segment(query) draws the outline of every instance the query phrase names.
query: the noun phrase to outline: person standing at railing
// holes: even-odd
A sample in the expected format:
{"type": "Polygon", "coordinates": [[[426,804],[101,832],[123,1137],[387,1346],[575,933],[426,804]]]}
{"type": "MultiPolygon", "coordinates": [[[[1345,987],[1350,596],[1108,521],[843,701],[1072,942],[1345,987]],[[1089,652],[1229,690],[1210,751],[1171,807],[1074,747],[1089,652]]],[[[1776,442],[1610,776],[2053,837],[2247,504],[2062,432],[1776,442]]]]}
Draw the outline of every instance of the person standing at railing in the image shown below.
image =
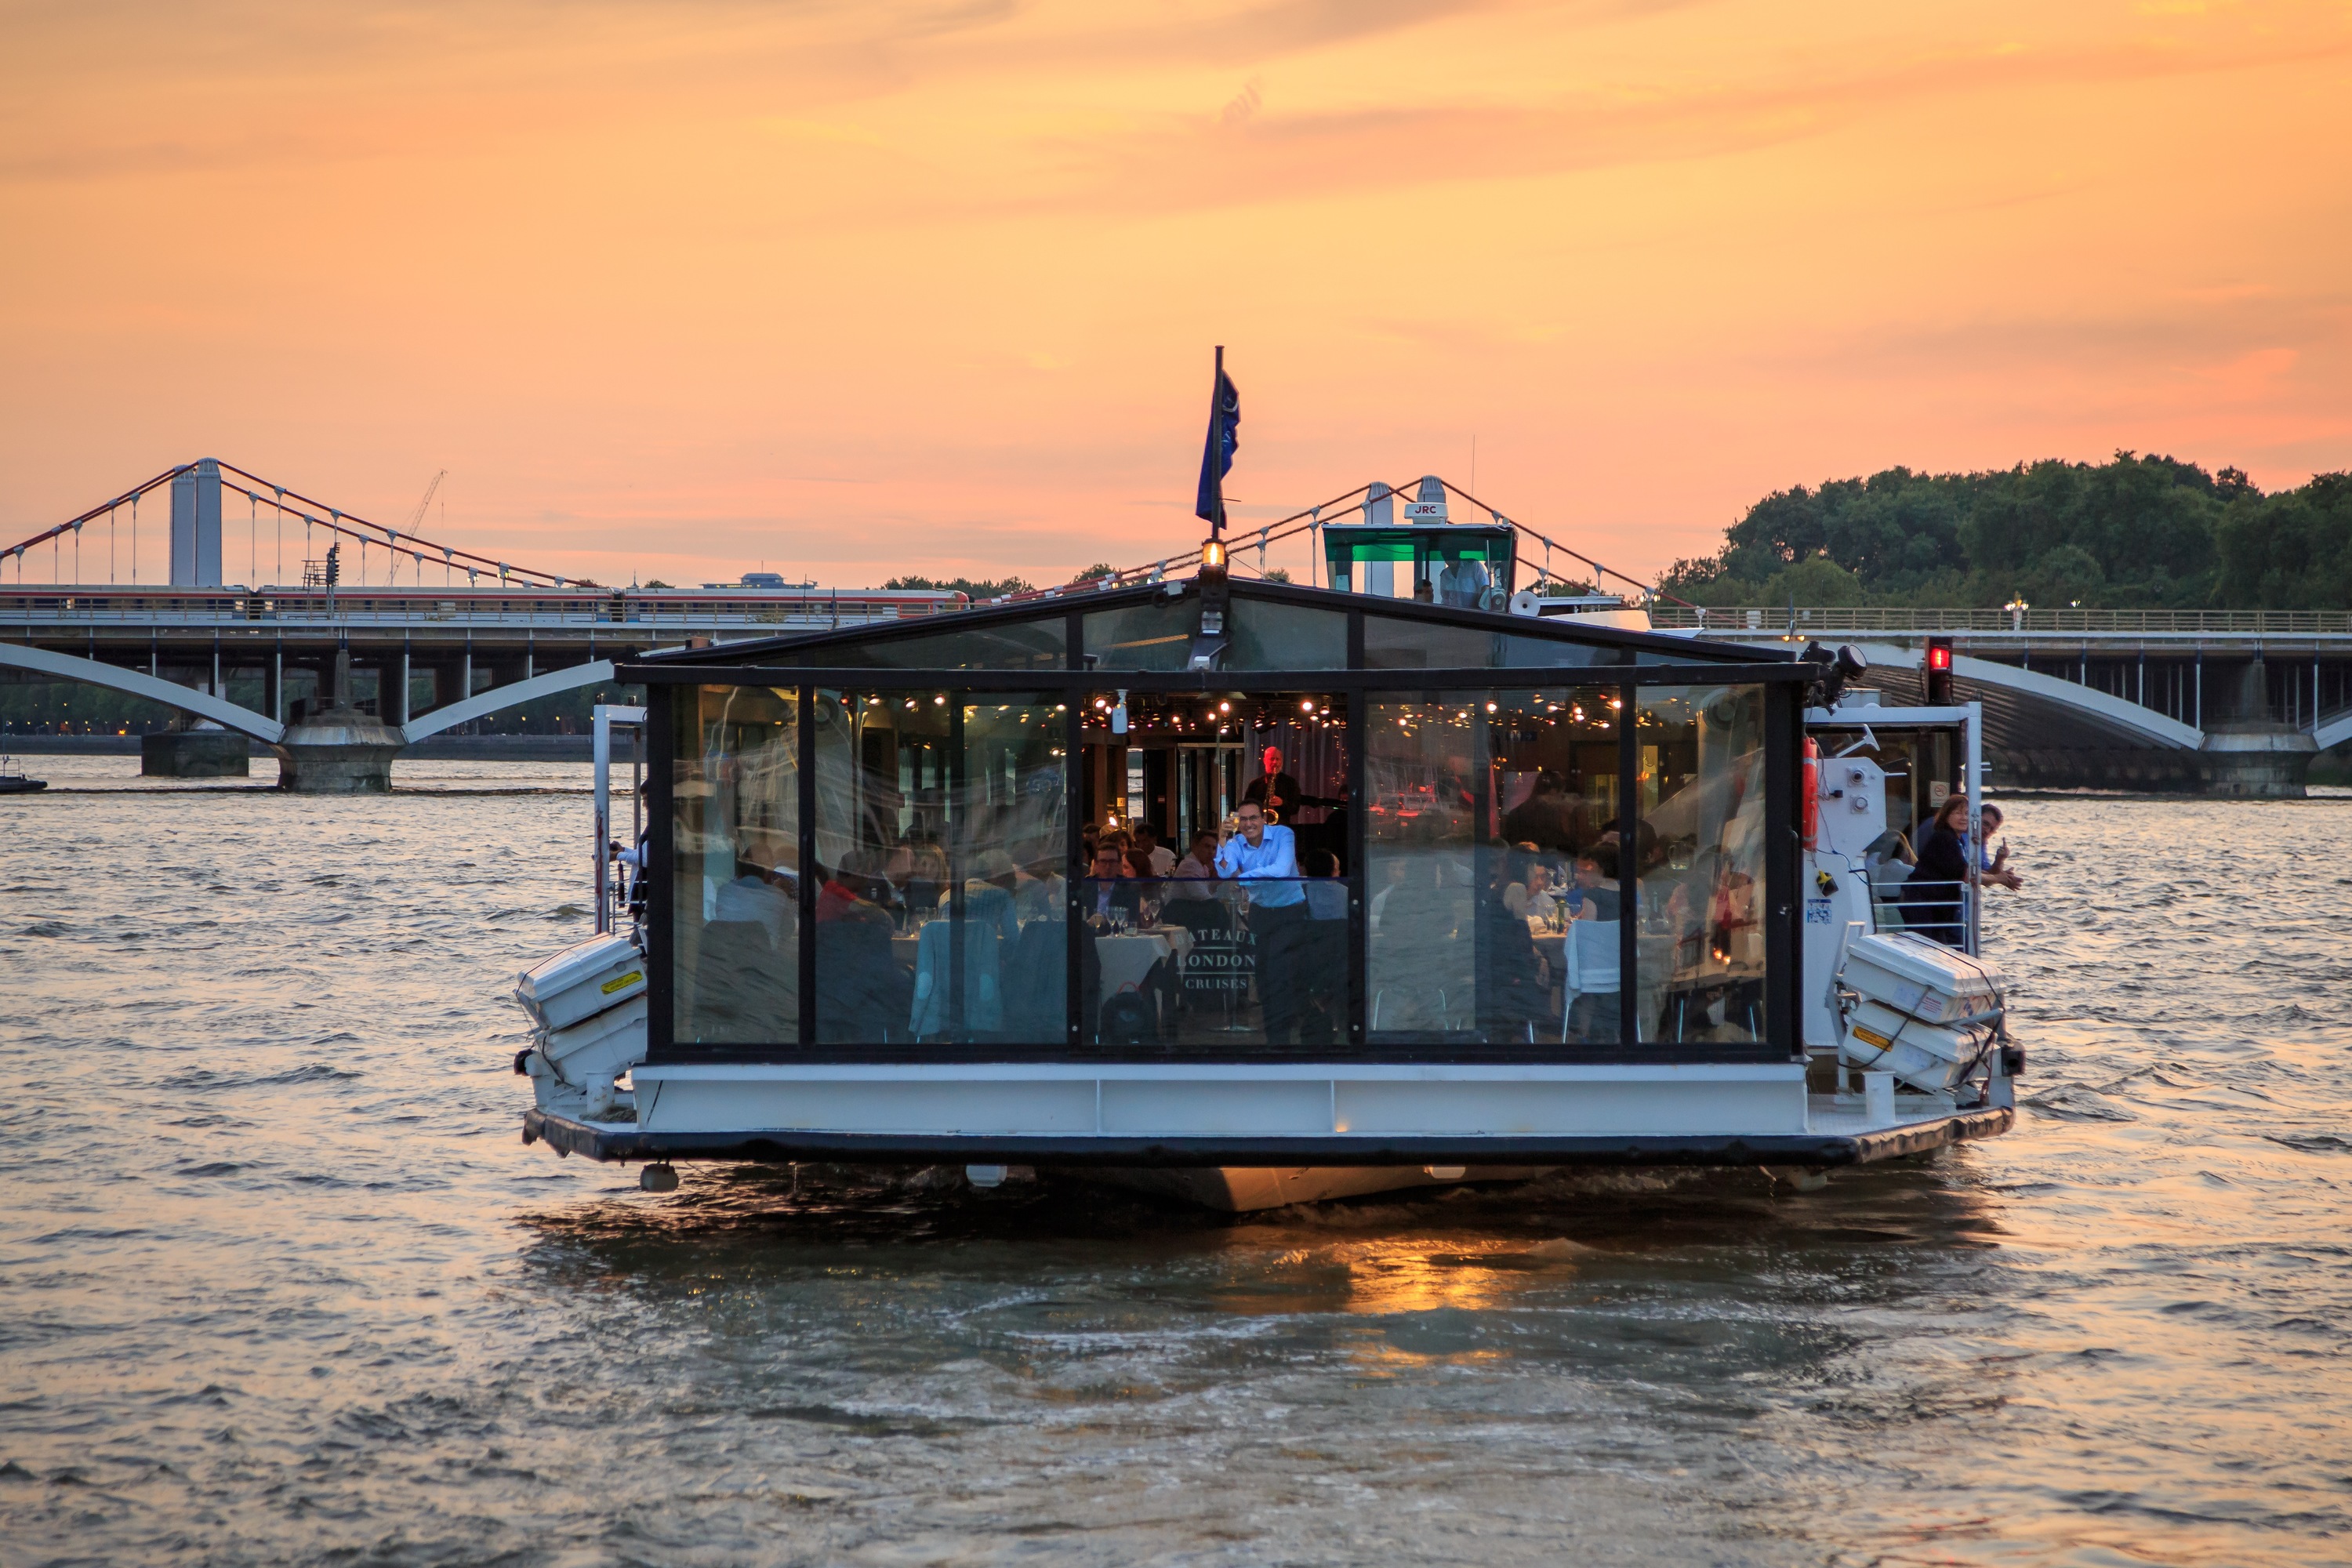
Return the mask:
{"type": "Polygon", "coordinates": [[[1289,828],[1270,823],[1258,802],[1245,800],[1237,811],[1238,832],[1219,848],[1215,863],[1220,876],[1242,881],[1250,901],[1248,921],[1257,956],[1257,979],[1267,1044],[1292,1044],[1296,1036],[1300,993],[1293,973],[1295,952],[1307,912],[1297,866],[1294,836],[1289,828]]]}
{"type": "Polygon", "coordinates": [[[1935,811],[1916,848],[1916,865],[1899,897],[1906,928],[1935,941],[1955,947],[1964,946],[1962,910],[1963,889],[1977,878],[1967,839],[1968,796],[1955,791],[1935,811]]]}
{"type": "Polygon", "coordinates": [[[1982,843],[1977,853],[1979,881],[2014,890],[2022,889],[2022,879],[2008,868],[2009,847],[2004,840],[1997,854],[1991,851],[1991,839],[2003,825],[2005,818],[2000,807],[1988,804],[1981,807],[1979,814],[1979,836],[1982,843]]]}

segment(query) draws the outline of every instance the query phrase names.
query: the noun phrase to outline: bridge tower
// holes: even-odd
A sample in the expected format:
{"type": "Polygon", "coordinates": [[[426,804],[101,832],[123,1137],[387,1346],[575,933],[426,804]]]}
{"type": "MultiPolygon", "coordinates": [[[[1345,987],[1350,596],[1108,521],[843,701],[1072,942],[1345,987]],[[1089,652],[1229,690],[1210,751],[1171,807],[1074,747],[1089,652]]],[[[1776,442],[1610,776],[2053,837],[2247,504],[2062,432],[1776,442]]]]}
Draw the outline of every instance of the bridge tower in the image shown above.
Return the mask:
{"type": "Polygon", "coordinates": [[[172,479],[170,581],[173,586],[216,587],[222,585],[221,480],[218,460],[205,458],[172,479]]]}

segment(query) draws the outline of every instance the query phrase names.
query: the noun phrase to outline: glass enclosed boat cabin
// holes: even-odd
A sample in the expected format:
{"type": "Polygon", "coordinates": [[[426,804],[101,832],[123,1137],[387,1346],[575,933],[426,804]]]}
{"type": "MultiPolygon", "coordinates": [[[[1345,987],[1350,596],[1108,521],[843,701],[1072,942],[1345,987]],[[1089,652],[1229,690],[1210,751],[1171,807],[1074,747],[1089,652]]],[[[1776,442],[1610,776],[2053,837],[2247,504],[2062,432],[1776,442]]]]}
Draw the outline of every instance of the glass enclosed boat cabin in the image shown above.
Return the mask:
{"type": "Polygon", "coordinates": [[[605,1158],[848,1159],[1150,1166],[1424,1165],[1432,1172],[1590,1161],[1832,1164],[1874,1156],[1808,1103],[1799,963],[1801,706],[1812,667],[1769,653],[1587,622],[1211,575],[977,609],[914,623],[667,651],[623,669],[647,690],[646,1027],[630,1125],[586,1125],[536,1112],[526,1131],[605,1158]]]}

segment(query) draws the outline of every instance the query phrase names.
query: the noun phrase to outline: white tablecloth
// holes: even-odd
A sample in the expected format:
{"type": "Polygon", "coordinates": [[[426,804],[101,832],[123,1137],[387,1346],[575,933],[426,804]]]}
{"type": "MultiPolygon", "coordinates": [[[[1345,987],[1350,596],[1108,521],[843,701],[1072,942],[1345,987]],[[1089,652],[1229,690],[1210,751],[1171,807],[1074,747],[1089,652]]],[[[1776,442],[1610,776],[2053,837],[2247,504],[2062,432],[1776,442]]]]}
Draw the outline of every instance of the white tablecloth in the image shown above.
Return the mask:
{"type": "Polygon", "coordinates": [[[1107,935],[1097,937],[1097,950],[1102,967],[1102,988],[1105,997],[1113,994],[1127,985],[1139,984],[1156,963],[1190,951],[1190,932],[1180,926],[1158,928],[1115,936],[1107,935]]]}

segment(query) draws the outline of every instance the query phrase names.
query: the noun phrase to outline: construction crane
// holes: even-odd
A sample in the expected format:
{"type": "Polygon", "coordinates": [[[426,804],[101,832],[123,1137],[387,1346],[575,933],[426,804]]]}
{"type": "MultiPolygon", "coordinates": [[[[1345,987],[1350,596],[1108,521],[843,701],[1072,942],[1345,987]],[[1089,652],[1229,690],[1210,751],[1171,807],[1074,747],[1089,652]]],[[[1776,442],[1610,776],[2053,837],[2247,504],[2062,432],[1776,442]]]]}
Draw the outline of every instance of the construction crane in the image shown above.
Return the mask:
{"type": "MultiPolygon", "coordinates": [[[[436,472],[428,484],[419,502],[411,516],[408,533],[412,542],[418,538],[419,531],[439,485],[447,474],[446,468],[436,472]]],[[[411,552],[415,563],[418,585],[422,586],[423,558],[411,552]]],[[[389,557],[392,563],[391,572],[396,574],[396,554],[389,557]]],[[[388,574],[387,583],[394,578],[388,574]]]]}
{"type": "Polygon", "coordinates": [[[412,513],[408,533],[412,539],[416,537],[438,487],[446,475],[446,469],[437,471],[429,482],[417,506],[412,513]]]}

